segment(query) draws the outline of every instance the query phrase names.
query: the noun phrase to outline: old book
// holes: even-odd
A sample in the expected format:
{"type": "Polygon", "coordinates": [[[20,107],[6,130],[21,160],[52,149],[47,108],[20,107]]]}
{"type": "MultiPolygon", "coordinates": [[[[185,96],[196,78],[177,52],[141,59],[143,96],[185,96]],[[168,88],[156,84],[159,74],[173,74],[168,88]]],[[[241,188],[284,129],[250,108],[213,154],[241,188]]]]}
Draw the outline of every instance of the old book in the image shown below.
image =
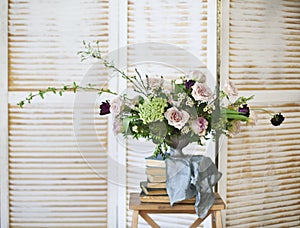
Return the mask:
{"type": "Polygon", "coordinates": [[[155,189],[159,189],[166,188],[166,183],[164,182],[158,183],[152,182],[154,183],[148,182],[146,182],[147,186],[146,184],[147,188],[155,189]]]}
{"type": "Polygon", "coordinates": [[[166,182],[166,176],[152,175],[147,175],[147,178],[148,182],[157,182],[161,183],[162,182],[166,182]]]}
{"type": "Polygon", "coordinates": [[[149,175],[165,176],[166,176],[166,170],[165,168],[157,167],[146,167],[146,174],[149,175]]]}
{"type": "Polygon", "coordinates": [[[141,188],[145,195],[167,195],[167,192],[165,188],[148,188],[147,186],[147,182],[140,182],[140,184],[141,188]]]}
{"type": "MultiPolygon", "coordinates": [[[[150,203],[170,203],[170,200],[168,196],[154,196],[146,195],[143,193],[141,193],[140,196],[140,200],[141,202],[150,203]]],[[[195,197],[192,198],[178,202],[178,203],[189,204],[194,204],[195,202],[195,197]]]]}
{"type": "Polygon", "coordinates": [[[151,167],[158,167],[165,168],[166,166],[165,161],[162,156],[162,155],[159,154],[155,159],[153,156],[146,157],[146,166],[151,167]]]}

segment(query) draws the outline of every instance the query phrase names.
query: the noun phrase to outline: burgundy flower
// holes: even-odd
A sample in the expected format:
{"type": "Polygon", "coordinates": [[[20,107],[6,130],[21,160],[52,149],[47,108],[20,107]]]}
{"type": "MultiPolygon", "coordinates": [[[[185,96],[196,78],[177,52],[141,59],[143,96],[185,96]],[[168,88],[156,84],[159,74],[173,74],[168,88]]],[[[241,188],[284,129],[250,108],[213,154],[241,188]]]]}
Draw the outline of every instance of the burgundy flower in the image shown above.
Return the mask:
{"type": "Polygon", "coordinates": [[[277,126],[278,126],[284,121],[285,117],[280,113],[276,114],[275,114],[270,121],[271,121],[272,125],[277,126]]]}
{"type": "Polygon", "coordinates": [[[190,89],[195,83],[195,81],[193,80],[189,80],[185,82],[185,85],[186,89],[190,89]]]}
{"type": "Polygon", "coordinates": [[[239,113],[241,113],[247,117],[251,116],[250,115],[250,110],[248,106],[246,105],[248,104],[244,104],[243,107],[239,107],[238,110],[239,113]]]}
{"type": "Polygon", "coordinates": [[[110,113],[110,103],[107,101],[103,102],[102,103],[99,108],[100,108],[100,115],[105,115],[110,113]]]}

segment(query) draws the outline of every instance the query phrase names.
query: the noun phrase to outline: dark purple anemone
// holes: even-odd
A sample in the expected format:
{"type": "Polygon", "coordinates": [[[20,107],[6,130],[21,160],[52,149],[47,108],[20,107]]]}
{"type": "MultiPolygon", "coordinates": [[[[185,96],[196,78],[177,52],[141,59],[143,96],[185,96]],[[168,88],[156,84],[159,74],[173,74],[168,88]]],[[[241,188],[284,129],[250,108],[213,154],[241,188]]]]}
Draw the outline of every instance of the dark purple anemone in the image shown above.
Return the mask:
{"type": "Polygon", "coordinates": [[[185,82],[185,85],[186,89],[190,89],[195,83],[195,81],[193,80],[189,80],[185,82]]]}
{"type": "Polygon", "coordinates": [[[238,108],[238,112],[241,113],[247,117],[251,116],[250,115],[250,110],[248,106],[246,105],[248,104],[244,104],[243,107],[238,108]]]}
{"type": "Polygon", "coordinates": [[[280,113],[279,113],[277,114],[276,114],[272,117],[270,121],[271,121],[272,125],[277,126],[278,126],[284,121],[285,117],[280,113]]]}
{"type": "Polygon", "coordinates": [[[102,103],[99,108],[100,108],[100,115],[105,115],[110,113],[110,103],[107,101],[103,102],[102,103]]]}

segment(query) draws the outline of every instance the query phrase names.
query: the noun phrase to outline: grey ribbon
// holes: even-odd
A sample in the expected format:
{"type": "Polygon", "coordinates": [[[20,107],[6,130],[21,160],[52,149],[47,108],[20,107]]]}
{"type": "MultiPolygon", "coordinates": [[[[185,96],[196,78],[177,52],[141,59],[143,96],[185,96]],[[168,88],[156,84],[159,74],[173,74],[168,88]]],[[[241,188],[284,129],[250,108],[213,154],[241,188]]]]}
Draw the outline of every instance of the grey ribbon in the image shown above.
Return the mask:
{"type": "Polygon", "coordinates": [[[169,196],[171,205],[182,200],[189,199],[196,196],[195,209],[197,214],[201,219],[205,217],[213,204],[215,199],[214,194],[213,188],[217,182],[218,182],[222,175],[217,168],[210,158],[200,155],[191,156],[185,155],[186,156],[170,157],[166,159],[166,171],[167,179],[166,184],[167,188],[167,192],[169,196]]]}

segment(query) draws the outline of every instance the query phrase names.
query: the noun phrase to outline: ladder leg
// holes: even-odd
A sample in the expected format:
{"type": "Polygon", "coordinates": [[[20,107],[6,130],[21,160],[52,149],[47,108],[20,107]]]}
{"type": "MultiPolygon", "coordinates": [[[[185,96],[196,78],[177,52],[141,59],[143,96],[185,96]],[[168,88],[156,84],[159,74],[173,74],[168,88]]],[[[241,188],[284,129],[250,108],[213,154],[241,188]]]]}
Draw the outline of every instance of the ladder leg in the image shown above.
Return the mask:
{"type": "Polygon", "coordinates": [[[144,220],[153,228],[160,228],[160,227],[149,215],[145,212],[141,212],[139,213],[144,220]]]}
{"type": "Polygon", "coordinates": [[[216,221],[216,227],[218,228],[222,228],[222,222],[221,211],[216,211],[216,217],[215,215],[216,221]]]}
{"type": "Polygon", "coordinates": [[[195,221],[193,224],[191,224],[189,228],[195,228],[199,226],[202,222],[203,220],[199,218],[196,220],[195,221]]]}
{"type": "Polygon", "coordinates": [[[137,228],[138,226],[138,219],[139,211],[135,210],[133,211],[132,220],[132,228],[137,228]]]}
{"type": "Polygon", "coordinates": [[[217,228],[216,225],[216,218],[215,214],[216,215],[214,210],[211,214],[211,216],[212,228],[217,228]]]}

